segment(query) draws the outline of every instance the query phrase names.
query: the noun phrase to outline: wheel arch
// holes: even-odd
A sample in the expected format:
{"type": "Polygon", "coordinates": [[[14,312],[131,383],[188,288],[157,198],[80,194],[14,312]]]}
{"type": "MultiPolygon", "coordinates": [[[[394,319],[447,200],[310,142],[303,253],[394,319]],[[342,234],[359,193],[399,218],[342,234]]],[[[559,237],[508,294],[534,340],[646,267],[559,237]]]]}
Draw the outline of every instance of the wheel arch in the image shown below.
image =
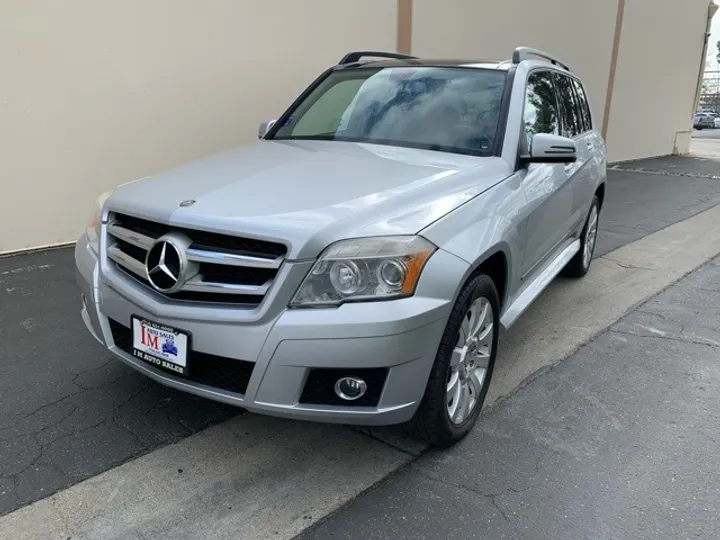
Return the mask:
{"type": "Polygon", "coordinates": [[[509,247],[501,244],[493,247],[485,252],[471,265],[465,280],[461,285],[460,289],[471,279],[480,274],[487,275],[494,283],[498,293],[501,312],[507,301],[510,279],[511,258],[509,247]]]}
{"type": "Polygon", "coordinates": [[[600,207],[601,210],[603,207],[605,198],[606,190],[606,182],[604,181],[600,183],[596,189],[595,194],[598,198],[600,207]]]}

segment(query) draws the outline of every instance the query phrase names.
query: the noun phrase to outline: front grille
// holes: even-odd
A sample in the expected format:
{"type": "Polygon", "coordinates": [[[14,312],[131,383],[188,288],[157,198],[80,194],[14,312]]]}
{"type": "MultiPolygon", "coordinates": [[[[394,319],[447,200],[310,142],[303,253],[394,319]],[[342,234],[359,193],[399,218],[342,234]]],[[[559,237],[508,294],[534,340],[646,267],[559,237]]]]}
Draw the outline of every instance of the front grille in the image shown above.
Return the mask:
{"type": "MultiPolygon", "coordinates": [[[[251,362],[223,357],[195,351],[188,351],[188,357],[189,373],[188,377],[179,377],[168,372],[166,376],[179,380],[189,380],[206,386],[220,389],[239,394],[245,394],[255,364],[251,362]]],[[[113,340],[116,346],[128,354],[133,355],[132,336],[132,331],[115,320],[109,319],[113,340]]]]}
{"type": "Polygon", "coordinates": [[[384,387],[388,372],[388,368],[362,368],[356,369],[332,368],[311,369],[304,386],[300,400],[301,404],[327,405],[353,407],[375,407],[379,402],[384,387]],[[357,400],[351,401],[344,400],[337,396],[334,389],[337,380],[343,377],[360,377],[367,383],[367,392],[357,400]]]}
{"type": "Polygon", "coordinates": [[[172,232],[182,233],[193,239],[194,247],[202,248],[215,251],[238,252],[250,253],[271,258],[286,255],[286,248],[283,244],[257,240],[198,230],[176,227],[123,214],[115,213],[114,217],[127,228],[153,238],[158,238],[163,235],[172,232]]]}
{"type": "Polygon", "coordinates": [[[107,229],[107,255],[111,262],[128,276],[152,289],[156,293],[178,301],[239,304],[251,306],[259,306],[274,281],[287,253],[287,247],[280,243],[246,238],[168,225],[115,212],[110,217],[107,229]],[[184,283],[180,290],[169,293],[161,292],[153,287],[148,277],[145,261],[148,252],[159,238],[170,233],[182,242],[188,262],[193,268],[193,275],[183,277],[184,283]]]}

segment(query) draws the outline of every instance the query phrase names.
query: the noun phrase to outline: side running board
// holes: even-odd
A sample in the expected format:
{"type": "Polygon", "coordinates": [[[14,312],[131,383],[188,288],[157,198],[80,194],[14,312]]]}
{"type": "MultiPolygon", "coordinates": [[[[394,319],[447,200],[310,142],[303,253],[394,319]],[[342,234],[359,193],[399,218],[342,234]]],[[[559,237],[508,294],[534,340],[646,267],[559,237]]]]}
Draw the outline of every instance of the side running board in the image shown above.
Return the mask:
{"type": "Polygon", "coordinates": [[[514,301],[509,305],[500,321],[502,326],[507,329],[515,322],[530,305],[555,278],[569,262],[580,250],[581,242],[578,238],[570,244],[550,263],[545,268],[534,280],[528,283],[514,301]]]}

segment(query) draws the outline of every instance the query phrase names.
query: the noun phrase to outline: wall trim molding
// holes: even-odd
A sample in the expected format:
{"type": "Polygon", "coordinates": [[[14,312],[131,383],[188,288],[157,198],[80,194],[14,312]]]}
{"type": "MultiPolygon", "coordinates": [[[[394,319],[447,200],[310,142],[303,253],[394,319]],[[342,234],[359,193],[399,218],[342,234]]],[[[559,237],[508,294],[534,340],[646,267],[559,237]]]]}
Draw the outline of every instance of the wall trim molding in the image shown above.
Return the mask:
{"type": "Polygon", "coordinates": [[[66,248],[75,246],[78,241],[68,241],[66,242],[62,242],[51,244],[47,244],[31,247],[22,248],[0,251],[0,259],[14,257],[14,256],[31,254],[33,253],[66,248]]]}

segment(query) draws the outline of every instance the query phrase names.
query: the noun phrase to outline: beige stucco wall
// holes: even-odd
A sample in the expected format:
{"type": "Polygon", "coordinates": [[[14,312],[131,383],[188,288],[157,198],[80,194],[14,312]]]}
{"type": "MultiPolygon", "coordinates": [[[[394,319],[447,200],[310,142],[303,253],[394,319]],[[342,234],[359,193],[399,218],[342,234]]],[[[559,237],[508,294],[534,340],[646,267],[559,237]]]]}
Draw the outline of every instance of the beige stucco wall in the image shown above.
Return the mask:
{"type": "Polygon", "coordinates": [[[685,154],[689,148],[691,123],[707,18],[709,0],[627,0],[620,44],[612,104],[607,137],[609,156],[615,160],[626,160],[673,153],[678,133],[678,151],[685,154]]]}
{"type": "MultiPolygon", "coordinates": [[[[276,116],[315,76],[350,49],[396,49],[398,0],[62,0],[0,0],[0,252],[71,241],[86,227],[96,194],[119,184],[255,138],[258,122],[276,116]]],[[[587,82],[597,126],[602,124],[612,53],[618,0],[441,0],[401,0],[404,5],[412,4],[411,52],[420,56],[441,57],[507,58],[518,44],[542,48],[562,56],[587,82]]],[[[610,160],[620,160],[672,153],[679,138],[679,151],[686,149],[706,17],[708,0],[627,0],[608,137],[610,160]]]]}
{"type": "Polygon", "coordinates": [[[503,59],[510,58],[516,46],[529,46],[552,52],[567,62],[586,82],[596,122],[602,121],[610,66],[617,8],[616,0],[517,0],[510,2],[467,0],[414,0],[413,54],[434,56],[503,59]]]}
{"type": "Polygon", "coordinates": [[[392,0],[109,0],[0,0],[0,209],[0,252],[74,240],[88,222],[96,194],[116,185],[256,137],[258,122],[276,116],[313,78],[349,50],[371,48],[394,50],[396,43],[396,3],[392,0]]]}

